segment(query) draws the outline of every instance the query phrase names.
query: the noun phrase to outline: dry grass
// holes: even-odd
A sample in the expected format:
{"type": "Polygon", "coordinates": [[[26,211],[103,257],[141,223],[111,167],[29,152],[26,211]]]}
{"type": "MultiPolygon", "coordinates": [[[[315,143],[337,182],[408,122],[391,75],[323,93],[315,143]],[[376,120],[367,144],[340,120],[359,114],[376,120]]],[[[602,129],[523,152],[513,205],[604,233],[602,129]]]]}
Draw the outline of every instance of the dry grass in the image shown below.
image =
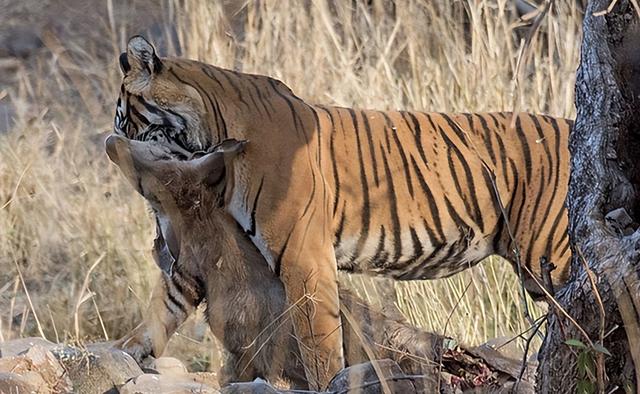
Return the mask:
{"type": "MultiPolygon", "coordinates": [[[[103,153],[99,134],[109,129],[119,81],[114,52],[106,51],[97,56],[93,49],[64,42],[63,53],[54,40],[48,40],[49,49],[56,54],[17,70],[16,82],[0,98],[11,101],[17,109],[16,124],[9,133],[0,136],[0,340],[39,333],[38,323],[49,339],[71,340],[119,337],[138,322],[157,272],[148,253],[153,235],[152,222],[142,199],[136,195],[103,153]],[[18,277],[18,266],[24,278],[24,291],[18,277]],[[103,256],[89,276],[90,267],[103,256]]],[[[399,108],[435,111],[523,110],[573,117],[573,80],[578,57],[581,19],[577,11],[563,1],[546,17],[519,85],[514,84],[514,72],[525,29],[518,28],[509,1],[397,1],[396,18],[382,11],[371,12],[347,2],[281,0],[249,3],[242,50],[229,34],[229,25],[220,6],[208,1],[176,0],[165,9],[174,14],[183,54],[229,68],[242,62],[244,71],[272,75],[284,81],[300,96],[312,102],[384,109],[399,108]]],[[[375,304],[394,300],[411,321],[425,328],[446,333],[466,343],[478,343],[497,336],[513,336],[529,327],[522,315],[517,280],[510,265],[496,258],[445,281],[396,283],[361,277],[342,278],[375,304]]],[[[169,352],[180,353],[198,368],[217,363],[217,350],[209,350],[181,335],[171,342],[169,352]]],[[[103,48],[120,47],[128,33],[106,20],[103,48]]],[[[201,325],[192,324],[182,332],[210,343],[209,336],[199,332],[201,325]]]]}

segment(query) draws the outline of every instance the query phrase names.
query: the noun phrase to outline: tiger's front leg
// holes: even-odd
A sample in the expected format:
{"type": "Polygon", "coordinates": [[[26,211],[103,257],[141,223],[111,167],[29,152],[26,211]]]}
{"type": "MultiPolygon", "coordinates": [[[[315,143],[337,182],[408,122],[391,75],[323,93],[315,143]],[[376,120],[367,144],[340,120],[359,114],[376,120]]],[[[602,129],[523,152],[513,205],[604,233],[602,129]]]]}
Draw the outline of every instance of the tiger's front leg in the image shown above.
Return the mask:
{"type": "Polygon", "coordinates": [[[159,357],[163,352],[170,338],[177,329],[195,309],[196,305],[187,297],[178,290],[171,277],[167,273],[162,272],[160,279],[154,288],[150,304],[143,321],[129,334],[117,341],[114,346],[131,355],[140,365],[150,356],[159,357]]]}
{"type": "Polygon", "coordinates": [[[280,275],[290,305],[294,305],[292,316],[295,332],[310,388],[320,390],[326,388],[333,376],[344,367],[344,362],[337,279],[337,265],[332,245],[329,241],[333,237],[322,234],[323,225],[312,223],[302,223],[295,227],[281,258],[280,275]]]}

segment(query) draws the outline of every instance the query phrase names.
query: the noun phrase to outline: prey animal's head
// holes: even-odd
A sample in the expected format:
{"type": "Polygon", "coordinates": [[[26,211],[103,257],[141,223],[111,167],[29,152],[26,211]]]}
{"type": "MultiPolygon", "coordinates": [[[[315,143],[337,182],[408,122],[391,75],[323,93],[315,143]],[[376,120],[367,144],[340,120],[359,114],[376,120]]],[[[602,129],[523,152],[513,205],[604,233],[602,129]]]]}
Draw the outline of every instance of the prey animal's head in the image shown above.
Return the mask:
{"type": "Polygon", "coordinates": [[[233,158],[243,151],[246,142],[230,139],[222,142],[203,154],[189,160],[179,160],[173,152],[166,146],[150,142],[134,141],[118,135],[110,135],[105,142],[106,151],[111,161],[115,163],[133,186],[149,203],[156,216],[157,228],[157,237],[154,249],[157,255],[179,258],[181,233],[189,226],[193,224],[194,219],[210,215],[224,204],[226,191],[231,185],[232,177],[227,176],[233,158]]]}

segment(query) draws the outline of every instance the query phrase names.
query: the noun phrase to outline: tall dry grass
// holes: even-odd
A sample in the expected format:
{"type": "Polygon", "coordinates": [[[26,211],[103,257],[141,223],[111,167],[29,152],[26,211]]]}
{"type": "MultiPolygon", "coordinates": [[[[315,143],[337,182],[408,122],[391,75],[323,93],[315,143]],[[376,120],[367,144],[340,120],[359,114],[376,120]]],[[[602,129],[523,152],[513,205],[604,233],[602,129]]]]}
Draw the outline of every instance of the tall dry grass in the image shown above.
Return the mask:
{"type": "MultiPolygon", "coordinates": [[[[120,337],[138,322],[157,273],[149,254],[153,232],[152,222],[143,201],[104,156],[99,136],[109,129],[119,80],[115,58],[128,33],[106,15],[103,52],[65,42],[62,49],[50,41],[48,47],[56,55],[18,71],[16,83],[4,91],[18,111],[12,131],[0,137],[0,340],[40,333],[53,340],[93,339],[120,337]]],[[[172,18],[183,55],[230,68],[241,64],[243,71],[271,75],[284,81],[300,96],[312,102],[384,109],[400,108],[435,111],[523,110],[573,118],[573,80],[578,57],[581,17],[572,5],[559,2],[546,18],[518,84],[513,79],[526,28],[520,27],[508,0],[429,1],[408,0],[396,3],[395,13],[368,9],[359,2],[307,1],[250,1],[245,11],[231,16],[220,3],[201,0],[173,0],[164,5],[172,18]]],[[[357,276],[341,278],[375,304],[395,303],[413,323],[452,336],[466,343],[478,343],[497,336],[514,336],[528,328],[519,298],[519,287],[511,266],[496,258],[452,278],[441,281],[397,283],[357,276]]],[[[192,324],[170,344],[169,352],[181,354],[199,368],[217,363],[217,350],[208,351],[198,341],[211,342],[200,324],[192,324]]]]}

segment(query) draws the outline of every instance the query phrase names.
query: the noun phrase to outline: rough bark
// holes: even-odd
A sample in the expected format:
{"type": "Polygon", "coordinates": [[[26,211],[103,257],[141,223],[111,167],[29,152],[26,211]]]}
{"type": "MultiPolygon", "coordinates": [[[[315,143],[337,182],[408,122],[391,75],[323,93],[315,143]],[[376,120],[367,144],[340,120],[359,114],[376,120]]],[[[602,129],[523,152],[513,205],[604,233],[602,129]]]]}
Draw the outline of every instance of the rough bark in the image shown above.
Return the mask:
{"type": "Polygon", "coordinates": [[[631,0],[618,0],[611,13],[599,16],[593,14],[608,7],[612,0],[591,0],[585,13],[580,64],[576,80],[576,95],[577,119],[570,138],[571,172],[567,201],[569,213],[569,233],[573,256],[571,281],[555,295],[559,304],[582,327],[583,333],[557,308],[550,308],[547,334],[539,355],[537,390],[544,393],[574,393],[580,380],[589,382],[600,391],[609,392],[617,388],[629,392],[637,392],[637,384],[640,373],[640,332],[638,328],[640,305],[640,231],[636,228],[640,218],[638,194],[640,177],[640,37],[637,26],[638,17],[631,0]],[[584,350],[566,345],[567,339],[576,339],[587,345],[591,360],[605,368],[599,383],[597,369],[591,377],[581,374],[577,355],[584,350]],[[602,344],[612,356],[595,350],[602,344]],[[589,277],[590,270],[593,274],[596,292],[589,277]]]}

